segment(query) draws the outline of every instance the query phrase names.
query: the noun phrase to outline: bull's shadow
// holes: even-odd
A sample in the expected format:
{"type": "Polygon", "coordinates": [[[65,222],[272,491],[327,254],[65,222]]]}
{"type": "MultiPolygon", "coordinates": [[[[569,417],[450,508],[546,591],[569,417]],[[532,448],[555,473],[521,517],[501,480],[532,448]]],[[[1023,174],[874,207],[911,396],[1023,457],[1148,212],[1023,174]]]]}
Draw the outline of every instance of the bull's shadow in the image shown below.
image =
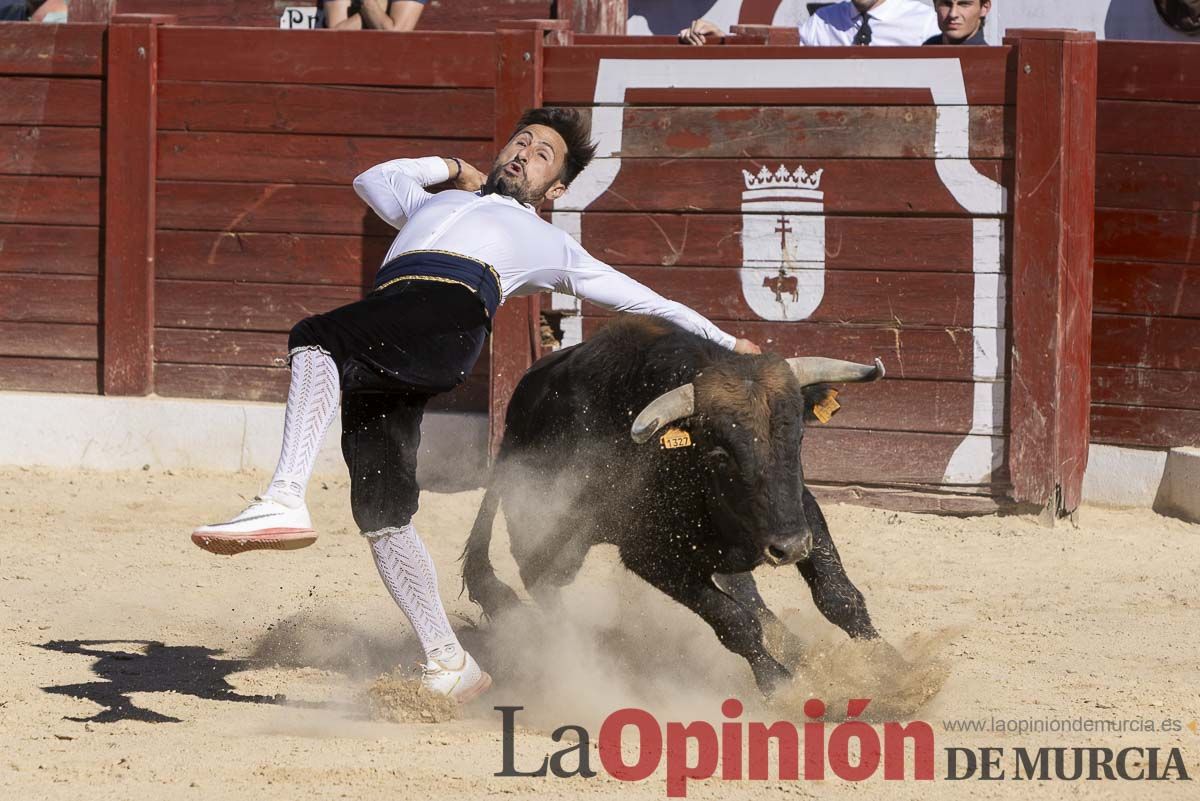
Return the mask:
{"type": "Polygon", "coordinates": [[[209,700],[267,704],[277,702],[273,696],[240,694],[226,681],[229,675],[253,667],[247,660],[217,658],[223,651],[197,646],[167,646],[161,642],[141,640],[56,640],[37,646],[60,653],[88,656],[98,659],[91,668],[100,680],[85,683],[42,687],[45,692],[86,699],[102,707],[101,711],[90,717],[65,717],[73,721],[107,723],[131,720],[152,723],[182,722],[178,719],[139,706],[130,698],[133,693],[173,692],[209,700]],[[141,646],[140,653],[116,649],[132,645],[141,646]]]}

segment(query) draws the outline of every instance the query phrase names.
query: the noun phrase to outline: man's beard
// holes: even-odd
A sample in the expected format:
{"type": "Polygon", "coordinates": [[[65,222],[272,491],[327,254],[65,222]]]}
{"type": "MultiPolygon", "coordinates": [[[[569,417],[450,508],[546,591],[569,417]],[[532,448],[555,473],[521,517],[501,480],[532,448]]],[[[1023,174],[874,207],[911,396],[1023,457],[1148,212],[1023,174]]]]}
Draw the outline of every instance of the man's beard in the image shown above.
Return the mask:
{"type": "Polygon", "coordinates": [[[481,194],[498,194],[510,197],[521,203],[529,205],[535,205],[543,199],[545,192],[537,193],[533,192],[524,180],[524,173],[520,176],[510,176],[503,173],[506,163],[493,167],[481,189],[481,194]]]}

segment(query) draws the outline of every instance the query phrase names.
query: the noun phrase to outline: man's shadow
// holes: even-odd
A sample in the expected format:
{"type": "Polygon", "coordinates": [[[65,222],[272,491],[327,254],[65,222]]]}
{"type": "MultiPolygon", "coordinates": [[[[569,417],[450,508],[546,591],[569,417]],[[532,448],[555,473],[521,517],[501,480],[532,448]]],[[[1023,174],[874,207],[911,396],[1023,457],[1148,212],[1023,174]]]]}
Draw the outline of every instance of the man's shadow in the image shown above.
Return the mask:
{"type": "Polygon", "coordinates": [[[104,709],[91,717],[65,717],[69,721],[108,723],[131,720],[153,723],[182,722],[178,719],[137,706],[130,697],[134,693],[173,692],[209,700],[272,704],[277,700],[272,696],[239,694],[226,680],[229,675],[251,668],[252,664],[245,660],[217,658],[223,651],[197,646],[167,646],[160,642],[140,640],[56,640],[37,646],[58,653],[88,656],[98,659],[91,669],[101,680],[78,684],[43,687],[46,692],[90,700],[104,709]],[[119,649],[131,645],[141,647],[133,651],[119,649]],[[104,646],[118,646],[112,650],[104,646]]]}

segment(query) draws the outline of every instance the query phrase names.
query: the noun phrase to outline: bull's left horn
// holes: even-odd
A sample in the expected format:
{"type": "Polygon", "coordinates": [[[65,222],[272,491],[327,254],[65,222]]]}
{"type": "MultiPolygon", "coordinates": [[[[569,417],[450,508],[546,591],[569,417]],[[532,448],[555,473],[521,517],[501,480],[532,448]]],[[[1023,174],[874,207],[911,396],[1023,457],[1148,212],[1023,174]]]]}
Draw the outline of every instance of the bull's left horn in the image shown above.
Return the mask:
{"type": "Polygon", "coordinates": [[[646,442],[659,429],[672,422],[694,414],[695,404],[695,394],[693,385],[688,383],[661,395],[647,405],[636,417],[631,428],[631,437],[638,445],[646,442]]]}
{"type": "Polygon", "coordinates": [[[787,360],[788,364],[801,386],[805,386],[822,383],[842,383],[869,382],[882,379],[886,372],[880,359],[876,358],[873,365],[864,365],[852,362],[819,357],[794,357],[787,360]]]}

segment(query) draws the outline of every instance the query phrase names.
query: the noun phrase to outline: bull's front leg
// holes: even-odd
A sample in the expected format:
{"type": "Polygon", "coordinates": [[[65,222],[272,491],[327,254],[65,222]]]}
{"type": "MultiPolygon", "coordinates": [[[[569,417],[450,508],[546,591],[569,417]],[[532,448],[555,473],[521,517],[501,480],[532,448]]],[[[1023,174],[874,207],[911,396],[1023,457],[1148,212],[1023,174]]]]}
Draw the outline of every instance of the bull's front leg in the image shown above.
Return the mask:
{"type": "Polygon", "coordinates": [[[801,662],[804,655],[804,644],[766,605],[758,590],[752,574],[746,573],[714,573],[711,577],[713,584],[721,591],[752,611],[763,627],[765,643],[769,651],[793,672],[801,662]]]}
{"type": "Polygon", "coordinates": [[[879,635],[872,623],[862,594],[848,578],[830,534],[826,521],[814,496],[805,488],[803,499],[804,512],[812,531],[813,543],[809,558],[798,563],[799,571],[809,586],[815,605],[828,620],[843,629],[852,637],[862,639],[878,639],[879,635]]]}
{"type": "Polygon", "coordinates": [[[622,548],[622,560],[630,570],[658,589],[697,614],[708,623],[724,647],[748,660],[759,690],[768,697],[791,678],[789,671],[769,653],[765,645],[762,626],[753,611],[717,589],[708,576],[683,556],[622,548]]]}

